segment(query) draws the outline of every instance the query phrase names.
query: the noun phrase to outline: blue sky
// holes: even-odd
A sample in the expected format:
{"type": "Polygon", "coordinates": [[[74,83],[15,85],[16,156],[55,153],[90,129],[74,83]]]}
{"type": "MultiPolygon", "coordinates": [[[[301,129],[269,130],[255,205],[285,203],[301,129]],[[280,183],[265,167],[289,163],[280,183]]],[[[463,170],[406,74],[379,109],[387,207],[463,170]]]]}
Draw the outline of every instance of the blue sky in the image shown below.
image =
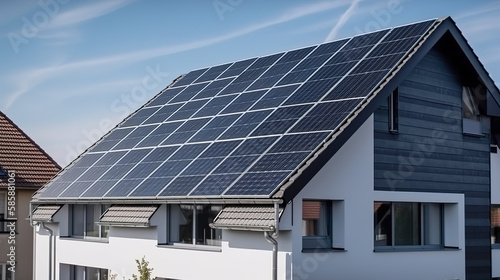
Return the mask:
{"type": "Polygon", "coordinates": [[[500,83],[500,0],[488,1],[371,0],[343,1],[289,0],[285,1],[241,0],[200,0],[141,1],[127,0],[105,1],[55,0],[0,1],[0,110],[5,113],[61,165],[65,166],[92,143],[165,87],[175,78],[192,70],[242,59],[284,51],[380,29],[451,15],[496,83],[500,83]]]}

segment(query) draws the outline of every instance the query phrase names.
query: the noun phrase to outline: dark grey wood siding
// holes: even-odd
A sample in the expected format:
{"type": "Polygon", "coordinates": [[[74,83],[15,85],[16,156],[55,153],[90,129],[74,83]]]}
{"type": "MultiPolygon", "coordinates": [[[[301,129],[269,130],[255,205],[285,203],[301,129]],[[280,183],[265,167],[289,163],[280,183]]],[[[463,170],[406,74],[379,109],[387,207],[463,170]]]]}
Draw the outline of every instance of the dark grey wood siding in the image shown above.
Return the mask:
{"type": "Polygon", "coordinates": [[[388,104],[382,104],[375,113],[375,190],[396,191],[458,193],[465,193],[465,207],[466,269],[467,279],[491,279],[490,220],[490,142],[488,127],[484,128],[485,137],[466,136],[462,132],[462,80],[454,69],[449,58],[437,49],[433,49],[398,87],[399,93],[399,134],[391,134],[388,130],[388,104]]]}

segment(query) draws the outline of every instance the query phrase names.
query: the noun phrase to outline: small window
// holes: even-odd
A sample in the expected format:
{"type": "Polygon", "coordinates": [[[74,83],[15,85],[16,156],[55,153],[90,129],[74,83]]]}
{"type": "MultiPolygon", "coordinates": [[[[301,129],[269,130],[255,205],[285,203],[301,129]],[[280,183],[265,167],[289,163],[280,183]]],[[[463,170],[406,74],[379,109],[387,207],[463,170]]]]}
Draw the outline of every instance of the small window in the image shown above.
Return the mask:
{"type": "Polygon", "coordinates": [[[309,249],[332,248],[332,229],[331,222],[332,218],[331,201],[308,200],[304,200],[302,204],[302,237],[303,249],[309,249]]]}
{"type": "Polygon", "coordinates": [[[222,210],[222,206],[216,205],[171,205],[169,209],[169,243],[172,244],[178,243],[187,244],[200,245],[221,246],[222,230],[210,228],[209,224],[212,223],[217,214],[222,210]]]}
{"type": "Polygon", "coordinates": [[[72,226],[72,237],[91,238],[108,238],[109,226],[99,225],[100,217],[105,211],[108,207],[107,205],[95,204],[77,204],[72,206],[72,218],[71,222],[72,226]]]}
{"type": "Polygon", "coordinates": [[[463,133],[473,135],[482,135],[481,121],[480,116],[480,112],[476,101],[474,95],[474,88],[464,86],[462,94],[462,113],[463,133]]]}
{"type": "Polygon", "coordinates": [[[374,243],[376,247],[401,247],[405,246],[418,247],[443,247],[443,205],[434,203],[412,203],[374,202],[374,232],[375,238],[374,243]]]}
{"type": "Polygon", "coordinates": [[[388,112],[388,114],[389,132],[393,133],[397,133],[399,129],[399,95],[397,87],[396,89],[389,97],[388,112]]]}
{"type": "Polygon", "coordinates": [[[493,205],[491,208],[491,244],[496,246],[496,247],[500,248],[500,205],[493,205]]]}
{"type": "Polygon", "coordinates": [[[0,192],[0,233],[6,233],[10,231],[7,227],[8,222],[7,217],[7,211],[6,213],[7,207],[6,208],[7,203],[7,199],[6,192],[0,192]]]}

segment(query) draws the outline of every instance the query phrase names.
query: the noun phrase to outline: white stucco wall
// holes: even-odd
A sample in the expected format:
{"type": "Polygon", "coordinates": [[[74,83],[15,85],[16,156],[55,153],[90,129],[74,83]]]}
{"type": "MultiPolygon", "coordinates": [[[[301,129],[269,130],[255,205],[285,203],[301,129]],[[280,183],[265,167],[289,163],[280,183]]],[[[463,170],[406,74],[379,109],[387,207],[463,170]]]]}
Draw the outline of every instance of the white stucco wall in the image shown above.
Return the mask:
{"type": "MultiPolygon", "coordinates": [[[[493,204],[500,205],[500,153],[490,153],[491,157],[491,203],[493,204]]],[[[492,249],[492,277],[500,277],[500,249],[492,249]]]]}
{"type": "Polygon", "coordinates": [[[374,168],[373,117],[371,117],[351,138],[308,184],[293,201],[294,216],[293,245],[293,271],[294,279],[396,279],[465,279],[464,212],[464,195],[452,194],[442,194],[387,192],[374,191],[374,168]],[[452,203],[457,206],[457,242],[460,250],[444,251],[392,252],[374,252],[373,231],[373,201],[402,201],[452,203]],[[340,252],[325,252],[301,253],[301,211],[303,199],[320,199],[343,200],[345,216],[344,223],[344,247],[346,251],[340,252]]]}
{"type": "MultiPolygon", "coordinates": [[[[132,274],[137,274],[135,260],[145,256],[150,263],[150,267],[154,269],[152,276],[177,279],[271,279],[272,267],[272,245],[267,242],[262,232],[224,231],[223,236],[224,241],[219,251],[210,251],[199,249],[181,249],[170,246],[158,246],[158,241],[165,235],[166,221],[165,211],[167,207],[162,205],[150,221],[155,226],[148,228],[133,228],[111,227],[108,242],[102,242],[63,237],[59,238],[59,232],[67,232],[63,227],[68,227],[68,207],[62,208],[55,218],[67,220],[52,224],[47,224],[56,234],[55,274],[57,279],[66,280],[69,272],[69,265],[74,265],[109,269],[111,274],[116,274],[118,279],[131,279],[132,274]]],[[[44,229],[37,228],[36,243],[36,280],[48,280],[49,252],[48,232],[44,229]]],[[[285,241],[290,239],[290,232],[283,231],[279,237],[280,247],[279,259],[278,263],[280,275],[279,279],[285,279],[291,272],[291,245],[285,241]]]]}

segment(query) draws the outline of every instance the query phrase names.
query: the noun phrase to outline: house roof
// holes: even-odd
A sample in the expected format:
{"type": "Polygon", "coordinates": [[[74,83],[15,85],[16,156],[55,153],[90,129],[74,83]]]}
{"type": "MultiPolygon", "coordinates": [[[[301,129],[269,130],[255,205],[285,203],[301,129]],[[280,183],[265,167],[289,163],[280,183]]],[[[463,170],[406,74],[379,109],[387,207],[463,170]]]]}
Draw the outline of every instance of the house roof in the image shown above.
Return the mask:
{"type": "Polygon", "coordinates": [[[57,176],[38,197],[39,201],[119,200],[130,201],[143,200],[154,201],[177,200],[227,200],[254,199],[262,201],[268,199],[288,201],[293,198],[388,96],[423,56],[442,38],[451,36],[470,65],[462,68],[476,71],[492,96],[492,104],[500,99],[498,90],[452,20],[448,18],[422,22],[388,29],[314,46],[192,71],[173,83],[101,139],[57,176]]]}
{"type": "Polygon", "coordinates": [[[103,214],[100,219],[100,224],[107,225],[138,227],[144,227],[149,226],[149,222],[151,217],[155,213],[158,208],[158,205],[143,205],[131,206],[123,205],[125,206],[116,205],[108,208],[103,214]]]}
{"type": "MultiPolygon", "coordinates": [[[[60,166],[41,148],[4,114],[0,111],[0,174],[10,171],[14,171],[15,177],[15,184],[16,188],[40,188],[45,184],[60,170],[60,166]]],[[[8,177],[4,176],[0,176],[0,187],[8,187],[8,177]]]]}
{"type": "MultiPolygon", "coordinates": [[[[260,231],[273,231],[275,227],[275,210],[273,205],[259,205],[257,206],[229,206],[224,208],[216,217],[211,225],[212,228],[223,229],[243,230],[260,231]]],[[[282,209],[279,210],[279,216],[282,212],[282,209]]]]}

